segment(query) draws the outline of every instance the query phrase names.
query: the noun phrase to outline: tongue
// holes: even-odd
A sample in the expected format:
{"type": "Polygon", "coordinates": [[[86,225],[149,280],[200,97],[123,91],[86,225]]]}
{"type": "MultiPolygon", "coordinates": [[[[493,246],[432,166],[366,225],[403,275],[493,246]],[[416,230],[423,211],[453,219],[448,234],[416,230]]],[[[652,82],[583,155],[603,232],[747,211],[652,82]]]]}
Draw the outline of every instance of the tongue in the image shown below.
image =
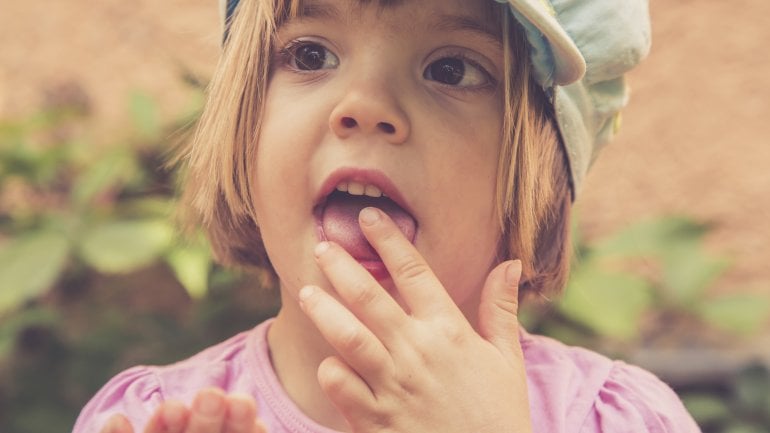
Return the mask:
{"type": "Polygon", "coordinates": [[[410,214],[391,200],[385,197],[377,198],[365,196],[356,196],[335,192],[329,197],[322,216],[322,226],[326,239],[338,243],[352,256],[359,260],[380,260],[379,256],[364,237],[358,222],[358,217],[361,210],[366,207],[376,207],[386,213],[394,222],[410,242],[414,241],[416,222],[410,214]]]}

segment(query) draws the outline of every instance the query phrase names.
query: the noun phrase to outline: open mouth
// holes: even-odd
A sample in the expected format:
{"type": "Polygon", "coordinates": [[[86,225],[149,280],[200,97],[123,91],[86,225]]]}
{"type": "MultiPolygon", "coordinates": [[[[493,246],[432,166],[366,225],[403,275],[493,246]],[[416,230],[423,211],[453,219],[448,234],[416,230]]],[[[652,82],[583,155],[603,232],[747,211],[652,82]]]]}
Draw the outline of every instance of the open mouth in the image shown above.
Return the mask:
{"type": "Polygon", "coordinates": [[[319,239],[333,241],[341,246],[378,279],[387,277],[388,273],[378,254],[365,238],[358,221],[360,211],[368,206],[378,208],[390,217],[408,240],[413,243],[416,235],[417,222],[413,215],[383,190],[398,194],[388,182],[380,182],[344,179],[337,181],[330,179],[333,183],[326,188],[332,189],[319,203],[314,209],[319,239]]]}

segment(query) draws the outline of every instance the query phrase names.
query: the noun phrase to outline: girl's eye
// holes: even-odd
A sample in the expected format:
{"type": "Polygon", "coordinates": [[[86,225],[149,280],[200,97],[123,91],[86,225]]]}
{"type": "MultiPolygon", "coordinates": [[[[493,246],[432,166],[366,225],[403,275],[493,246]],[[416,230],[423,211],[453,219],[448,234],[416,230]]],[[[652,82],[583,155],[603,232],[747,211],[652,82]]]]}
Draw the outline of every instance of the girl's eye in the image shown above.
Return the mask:
{"type": "Polygon", "coordinates": [[[486,85],[491,81],[489,75],[483,68],[468,60],[457,57],[444,57],[433,62],[427,67],[424,73],[424,78],[448,85],[460,87],[480,87],[486,85]]]}
{"type": "Polygon", "coordinates": [[[339,63],[338,58],[323,46],[317,43],[308,42],[299,44],[287,48],[288,60],[289,65],[294,68],[301,71],[312,71],[324,69],[330,69],[336,67],[339,63]]]}

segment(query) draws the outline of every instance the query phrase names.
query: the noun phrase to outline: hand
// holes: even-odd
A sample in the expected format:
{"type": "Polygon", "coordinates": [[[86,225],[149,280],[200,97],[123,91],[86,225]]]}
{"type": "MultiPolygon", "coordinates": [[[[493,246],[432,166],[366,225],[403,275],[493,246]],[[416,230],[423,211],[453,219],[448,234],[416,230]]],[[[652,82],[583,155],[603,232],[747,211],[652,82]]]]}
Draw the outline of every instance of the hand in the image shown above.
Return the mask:
{"type": "MultiPolygon", "coordinates": [[[[266,433],[265,427],[257,418],[257,412],[256,405],[253,399],[249,397],[233,395],[226,396],[222,391],[212,388],[203,390],[197,394],[191,408],[186,407],[183,403],[172,401],[166,401],[160,404],[151,417],[143,432],[148,433],[266,433]]],[[[99,433],[134,433],[132,426],[123,415],[118,414],[111,417],[99,433]]]]}
{"type": "Polygon", "coordinates": [[[518,339],[518,285],[522,263],[515,261],[501,263],[489,274],[482,290],[479,314],[478,333],[470,324],[415,248],[403,235],[387,215],[377,209],[369,208],[361,212],[359,222],[367,239],[380,255],[410,313],[406,312],[368,272],[338,245],[328,242],[320,243],[315,251],[318,264],[339,295],[340,301],[318,287],[306,286],[299,291],[300,306],[339,355],[326,358],[318,368],[318,379],[322,388],[356,433],[382,432],[503,433],[531,432],[524,361],[518,339]]]}

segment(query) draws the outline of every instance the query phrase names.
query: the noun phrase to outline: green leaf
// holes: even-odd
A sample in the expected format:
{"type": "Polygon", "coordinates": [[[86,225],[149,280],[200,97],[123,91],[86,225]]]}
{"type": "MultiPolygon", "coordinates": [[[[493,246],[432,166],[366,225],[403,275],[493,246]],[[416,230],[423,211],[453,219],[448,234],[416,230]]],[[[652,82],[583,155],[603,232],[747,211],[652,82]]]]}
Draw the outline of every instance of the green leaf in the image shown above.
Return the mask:
{"type": "Polygon", "coordinates": [[[211,255],[209,249],[204,246],[175,247],[167,256],[167,261],[174,272],[177,278],[193,299],[199,299],[205,296],[208,291],[208,281],[212,263],[211,255]]]}
{"type": "Polygon", "coordinates": [[[173,217],[174,209],[174,202],[169,198],[158,196],[145,196],[138,198],[124,201],[120,203],[119,211],[121,215],[139,218],[160,218],[169,219],[173,217]]]}
{"type": "Polygon", "coordinates": [[[99,194],[128,182],[139,173],[139,165],[134,154],[127,148],[119,147],[114,149],[88,167],[85,172],[78,177],[73,187],[71,195],[73,202],[80,206],[88,204],[93,198],[99,194]]]}
{"type": "Polygon", "coordinates": [[[545,335],[555,339],[563,343],[574,346],[589,346],[597,341],[581,327],[576,326],[572,323],[561,323],[557,321],[547,321],[543,323],[539,332],[545,335]]]}
{"type": "Polygon", "coordinates": [[[685,307],[696,304],[708,288],[726,271],[730,264],[727,260],[711,257],[704,252],[700,244],[686,243],[672,248],[664,253],[663,266],[663,280],[664,292],[668,298],[678,305],[685,307]]]}
{"type": "Polygon", "coordinates": [[[699,425],[705,425],[729,419],[731,416],[731,411],[726,402],[713,395],[704,393],[697,394],[688,394],[682,395],[682,401],[687,409],[699,425]]]}
{"type": "Polygon", "coordinates": [[[70,249],[70,242],[66,235],[60,232],[52,231],[43,231],[24,236],[11,242],[0,250],[0,314],[16,308],[26,301],[42,294],[50,288],[60,275],[66,264],[70,249]]]}
{"type": "Polygon", "coordinates": [[[0,328],[0,363],[11,351],[15,342],[17,334],[22,330],[31,326],[55,326],[60,322],[61,318],[57,310],[35,307],[28,310],[26,309],[16,314],[12,314],[3,319],[3,324],[0,328]]]}
{"type": "Polygon", "coordinates": [[[143,138],[150,139],[158,136],[161,128],[156,102],[146,93],[137,91],[131,94],[129,105],[131,116],[134,124],[143,138]]]}
{"type": "Polygon", "coordinates": [[[568,317],[588,327],[601,335],[624,339],[633,338],[638,333],[638,323],[641,316],[650,306],[652,300],[650,285],[644,280],[629,274],[612,273],[601,271],[590,264],[584,264],[573,273],[561,302],[558,305],[559,310],[568,317]]]}
{"type": "Polygon", "coordinates": [[[103,273],[126,273],[148,265],[157,260],[170,246],[174,236],[174,228],[165,220],[138,220],[134,221],[116,221],[104,223],[86,231],[81,241],[79,251],[82,258],[86,263],[103,273]]]}
{"type": "Polygon", "coordinates": [[[531,330],[535,328],[541,319],[542,312],[538,311],[534,305],[533,307],[533,303],[525,303],[520,305],[518,311],[518,320],[521,325],[526,329],[531,330]]]}
{"type": "Polygon", "coordinates": [[[724,429],[722,433],[768,433],[767,430],[759,426],[742,421],[736,421],[724,429]]]}
{"type": "Polygon", "coordinates": [[[770,373],[764,366],[758,365],[753,365],[742,370],[739,374],[735,382],[735,394],[737,401],[744,410],[756,413],[763,413],[770,403],[770,373]]]}
{"type": "Polygon", "coordinates": [[[656,259],[662,270],[661,283],[663,295],[674,305],[688,309],[700,299],[705,291],[722,275],[729,266],[729,261],[711,256],[704,251],[703,237],[709,227],[685,217],[676,217],[668,216],[638,223],[597,244],[593,251],[593,257],[607,259],[617,259],[641,257],[656,259]]]}
{"type": "Polygon", "coordinates": [[[721,296],[705,300],[697,305],[696,312],[706,321],[716,327],[741,334],[749,334],[756,331],[770,319],[770,297],[742,293],[721,296]]]}
{"type": "Polygon", "coordinates": [[[598,255],[617,257],[660,256],[666,252],[673,245],[681,245],[682,243],[699,242],[707,228],[704,224],[699,224],[688,218],[669,216],[639,223],[619,232],[610,238],[596,244],[594,252],[598,255]]]}

